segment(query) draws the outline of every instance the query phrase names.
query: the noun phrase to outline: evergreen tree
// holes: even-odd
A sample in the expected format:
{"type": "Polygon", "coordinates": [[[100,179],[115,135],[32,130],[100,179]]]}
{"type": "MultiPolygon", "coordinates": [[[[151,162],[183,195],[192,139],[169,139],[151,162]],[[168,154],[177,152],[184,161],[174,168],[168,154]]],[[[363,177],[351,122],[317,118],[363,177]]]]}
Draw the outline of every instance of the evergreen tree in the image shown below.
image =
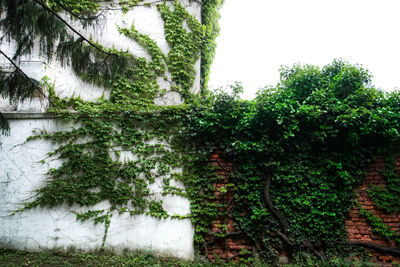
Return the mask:
{"type": "MultiPolygon", "coordinates": [[[[38,42],[41,55],[50,60],[55,56],[64,64],[72,64],[74,71],[79,74],[85,72],[88,81],[103,85],[118,71],[126,70],[131,61],[117,53],[111,52],[83,36],[81,32],[58,14],[62,12],[70,15],[70,19],[79,21],[83,27],[96,22],[101,15],[99,2],[94,0],[77,1],[67,0],[1,0],[0,5],[0,13],[3,17],[0,21],[0,30],[2,34],[0,42],[5,43],[16,42],[16,48],[11,56],[0,49],[0,53],[10,64],[10,68],[0,70],[0,93],[3,98],[7,98],[11,101],[39,95],[46,97],[40,82],[29,77],[19,66],[20,57],[31,53],[36,41],[38,42]],[[90,62],[89,53],[95,54],[95,62],[90,62]],[[98,77],[95,80],[89,77],[98,77]]],[[[8,122],[0,112],[0,132],[7,133],[9,129],[8,122]]]]}

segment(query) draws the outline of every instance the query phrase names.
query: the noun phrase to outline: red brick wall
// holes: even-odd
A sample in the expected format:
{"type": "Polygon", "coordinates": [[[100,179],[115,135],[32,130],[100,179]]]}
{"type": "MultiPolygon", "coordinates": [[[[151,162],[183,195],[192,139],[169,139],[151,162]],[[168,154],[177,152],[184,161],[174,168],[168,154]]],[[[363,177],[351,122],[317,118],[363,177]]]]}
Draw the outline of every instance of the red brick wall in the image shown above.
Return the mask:
{"type": "MultiPolygon", "coordinates": [[[[358,199],[357,200],[360,205],[366,210],[381,218],[384,223],[392,228],[396,232],[400,233],[400,214],[395,215],[385,214],[384,212],[374,205],[367,192],[370,185],[381,186],[385,186],[386,184],[380,173],[385,168],[384,155],[378,155],[374,163],[369,168],[365,180],[362,185],[357,188],[358,199]]],[[[371,227],[366,220],[364,216],[360,215],[357,207],[353,207],[350,211],[347,219],[345,223],[348,235],[348,240],[351,242],[365,242],[387,247],[393,247],[395,246],[394,242],[385,241],[383,238],[372,232],[371,227]]],[[[400,257],[395,257],[389,254],[375,252],[371,250],[371,254],[373,261],[391,265],[392,262],[400,262],[400,257]]],[[[398,158],[396,165],[398,171],[400,172],[400,158],[398,158]]]]}
{"type": "MultiPolygon", "coordinates": [[[[233,171],[232,161],[221,150],[215,150],[209,157],[210,164],[216,167],[217,174],[221,178],[214,184],[215,190],[216,203],[222,206],[219,208],[220,214],[213,224],[206,239],[206,246],[207,256],[211,261],[217,257],[223,260],[238,260],[240,257],[239,252],[243,249],[250,251],[253,249],[251,241],[242,233],[235,229],[233,218],[229,212],[233,205],[233,188],[226,185],[231,184],[230,177],[233,171]],[[218,234],[224,234],[226,237],[218,237],[218,234]]],[[[394,215],[388,215],[374,205],[367,193],[369,185],[385,185],[385,182],[380,173],[385,167],[384,156],[380,155],[376,159],[374,163],[370,166],[363,184],[357,188],[358,197],[357,201],[362,207],[376,215],[395,231],[400,232],[400,214],[394,215]]],[[[394,247],[395,243],[386,241],[372,232],[371,227],[366,220],[364,216],[360,215],[356,206],[350,210],[345,226],[348,234],[348,241],[353,242],[367,242],[381,246],[394,247]]],[[[372,261],[381,263],[385,265],[389,265],[395,262],[400,262],[400,257],[395,257],[389,254],[381,253],[371,250],[372,261]]],[[[400,173],[400,156],[395,163],[400,173]]]]}
{"type": "Polygon", "coordinates": [[[214,194],[216,198],[215,203],[222,205],[219,209],[220,214],[213,223],[213,224],[206,239],[207,245],[206,244],[207,256],[210,260],[214,260],[217,258],[224,260],[239,260],[240,256],[239,252],[240,252],[244,249],[252,252],[252,247],[251,242],[247,239],[245,235],[237,230],[234,225],[234,221],[230,211],[233,205],[233,187],[229,187],[230,179],[233,169],[232,162],[221,150],[215,150],[209,157],[210,163],[215,166],[219,177],[218,181],[213,184],[215,188],[214,194]],[[219,235],[224,235],[224,237],[219,237],[219,235]]]}

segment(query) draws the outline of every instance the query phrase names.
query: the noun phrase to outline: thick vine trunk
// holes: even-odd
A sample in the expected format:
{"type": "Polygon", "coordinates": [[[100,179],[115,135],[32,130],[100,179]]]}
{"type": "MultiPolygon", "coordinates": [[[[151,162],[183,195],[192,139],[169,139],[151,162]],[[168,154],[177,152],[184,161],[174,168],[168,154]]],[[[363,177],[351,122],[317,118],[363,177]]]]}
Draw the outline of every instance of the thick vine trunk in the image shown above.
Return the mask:
{"type": "Polygon", "coordinates": [[[290,239],[290,236],[288,232],[288,226],[285,220],[281,214],[276,210],[271,200],[270,195],[270,188],[271,180],[272,178],[270,174],[267,174],[265,179],[264,194],[264,200],[268,208],[274,215],[278,220],[280,224],[283,229],[283,233],[278,231],[277,234],[280,238],[281,237],[284,242],[291,247],[306,247],[312,249],[316,256],[317,255],[321,260],[326,260],[326,257],[316,249],[312,243],[308,241],[303,241],[302,243],[298,244],[297,244],[290,239]]]}
{"type": "Polygon", "coordinates": [[[400,256],[400,248],[394,247],[386,247],[377,245],[372,243],[364,242],[348,242],[346,244],[352,247],[358,247],[360,246],[371,249],[381,252],[386,253],[390,253],[391,255],[400,256]]]}

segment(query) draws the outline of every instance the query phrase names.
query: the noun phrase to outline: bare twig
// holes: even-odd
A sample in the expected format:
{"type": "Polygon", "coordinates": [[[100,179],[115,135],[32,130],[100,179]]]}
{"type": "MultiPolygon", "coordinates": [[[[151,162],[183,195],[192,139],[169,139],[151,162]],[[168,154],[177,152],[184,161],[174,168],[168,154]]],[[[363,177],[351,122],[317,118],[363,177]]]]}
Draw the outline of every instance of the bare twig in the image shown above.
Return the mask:
{"type": "Polygon", "coordinates": [[[277,233],[278,237],[279,236],[288,244],[291,246],[294,246],[295,245],[290,239],[288,236],[279,231],[277,233]]]}

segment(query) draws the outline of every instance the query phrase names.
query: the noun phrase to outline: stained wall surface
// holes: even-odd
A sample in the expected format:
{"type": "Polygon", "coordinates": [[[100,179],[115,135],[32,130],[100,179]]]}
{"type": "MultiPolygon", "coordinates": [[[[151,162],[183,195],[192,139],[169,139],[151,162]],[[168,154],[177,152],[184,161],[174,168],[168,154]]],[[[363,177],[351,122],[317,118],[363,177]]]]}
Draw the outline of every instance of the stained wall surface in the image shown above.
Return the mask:
{"type": "MultiPolygon", "coordinates": [[[[96,225],[91,222],[78,222],[75,215],[70,211],[83,210],[78,207],[63,206],[50,209],[46,208],[38,208],[10,215],[16,210],[22,207],[22,203],[32,199],[35,190],[43,186],[47,178],[46,173],[50,168],[59,166],[62,162],[47,157],[47,153],[55,149],[57,146],[46,140],[34,140],[25,142],[35,128],[50,131],[68,130],[77,125],[66,124],[52,118],[44,113],[49,104],[43,99],[35,98],[30,100],[11,102],[0,97],[0,111],[10,113],[14,119],[9,119],[11,131],[8,136],[0,136],[0,247],[18,249],[38,250],[47,249],[71,249],[96,250],[100,248],[103,241],[105,226],[101,223],[96,225]]],[[[119,253],[125,250],[148,250],[159,254],[184,258],[193,258],[193,239],[194,229],[189,219],[158,219],[145,215],[129,216],[113,214],[104,248],[119,253]]],[[[130,39],[118,33],[117,26],[130,28],[133,23],[138,31],[147,35],[157,42],[162,51],[167,54],[170,48],[165,39],[163,21],[156,7],[137,6],[125,14],[120,10],[109,10],[104,12],[104,18],[94,27],[90,27],[82,31],[87,38],[92,37],[105,47],[129,50],[137,56],[150,58],[146,51],[130,39]]],[[[21,68],[31,77],[39,80],[46,75],[55,86],[56,93],[62,97],[78,95],[85,100],[94,100],[102,96],[108,97],[109,91],[84,82],[78,78],[70,67],[61,65],[57,60],[47,62],[36,49],[31,55],[25,56],[21,59],[21,68]]],[[[163,200],[163,208],[170,214],[187,215],[190,211],[190,204],[187,199],[177,196],[162,196],[161,182],[157,181],[149,186],[154,198],[163,200]]],[[[179,93],[170,90],[168,82],[158,79],[159,89],[166,89],[167,93],[156,98],[155,103],[161,105],[170,105],[183,103],[179,93]]],[[[200,20],[201,6],[196,3],[183,0],[181,2],[188,12],[200,20]]],[[[197,92],[200,87],[200,59],[195,66],[197,72],[192,91],[197,92]]],[[[1,43],[0,48],[10,53],[16,48],[14,43],[1,43]]],[[[93,208],[106,209],[111,204],[104,202],[93,208]]],[[[7,68],[8,61],[0,57],[0,67],[7,68]]],[[[180,183],[175,182],[175,186],[182,187],[180,183]]]]}

